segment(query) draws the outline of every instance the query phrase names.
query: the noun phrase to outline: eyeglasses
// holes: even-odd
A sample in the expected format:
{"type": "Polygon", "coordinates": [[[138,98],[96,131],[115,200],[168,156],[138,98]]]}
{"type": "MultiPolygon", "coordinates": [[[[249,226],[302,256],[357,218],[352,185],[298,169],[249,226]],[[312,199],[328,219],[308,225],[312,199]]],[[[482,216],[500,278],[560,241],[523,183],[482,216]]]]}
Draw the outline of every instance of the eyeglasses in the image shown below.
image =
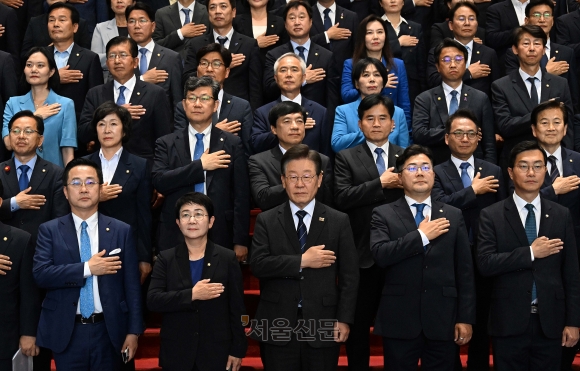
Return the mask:
{"type": "Polygon", "coordinates": [[[462,63],[464,60],[465,59],[464,56],[456,55],[458,56],[452,57],[447,56],[440,59],[445,64],[449,64],[453,61],[458,64],[462,63]]]}
{"type": "Polygon", "coordinates": [[[181,214],[180,218],[181,218],[182,221],[188,221],[193,217],[196,221],[200,221],[204,219],[205,216],[208,216],[208,214],[204,214],[200,212],[198,212],[193,214],[185,213],[181,214]]]}
{"type": "Polygon", "coordinates": [[[516,165],[516,169],[517,169],[522,173],[527,173],[531,168],[535,174],[543,171],[546,167],[544,164],[540,163],[536,163],[531,166],[526,163],[521,163],[516,165]]]}
{"type": "Polygon", "coordinates": [[[449,134],[451,134],[455,137],[453,138],[460,140],[464,138],[464,136],[468,136],[466,137],[471,140],[476,138],[477,137],[477,133],[474,131],[470,131],[466,132],[459,130],[456,131],[449,134]]]}
{"type": "Polygon", "coordinates": [[[466,23],[466,21],[473,22],[475,22],[477,20],[476,17],[470,16],[471,17],[459,16],[458,15],[457,20],[458,22],[462,23],[466,23]]]}
{"type": "Polygon", "coordinates": [[[114,60],[118,58],[124,60],[132,56],[124,52],[119,54],[113,53],[111,53],[106,57],[110,60],[114,60]]]}
{"type": "Polygon", "coordinates": [[[190,103],[195,103],[199,100],[202,103],[209,103],[211,99],[215,99],[209,95],[205,94],[200,96],[191,95],[186,98],[190,103]]]}
{"type": "Polygon", "coordinates": [[[535,12],[531,14],[531,16],[537,19],[539,19],[543,16],[544,19],[550,19],[552,16],[553,15],[549,12],[542,13],[538,12],[535,12]]]}
{"type": "Polygon", "coordinates": [[[87,189],[89,189],[93,188],[97,185],[101,183],[93,179],[89,178],[90,179],[86,179],[83,183],[83,181],[79,179],[72,179],[74,180],[67,184],[76,189],[80,189],[84,184],[87,189]]]}
{"type": "Polygon", "coordinates": [[[127,22],[127,24],[133,26],[137,23],[138,23],[142,26],[149,22],[150,22],[150,20],[143,18],[139,18],[141,19],[129,19],[127,22]]]}
{"type": "Polygon", "coordinates": [[[206,60],[202,60],[199,62],[199,66],[206,68],[211,65],[213,69],[218,69],[223,65],[225,65],[226,64],[218,60],[211,61],[211,62],[206,60]]]}
{"type": "Polygon", "coordinates": [[[427,165],[425,164],[420,166],[414,165],[410,165],[402,169],[405,170],[406,170],[411,173],[416,173],[419,169],[423,172],[430,172],[432,169],[431,165],[427,165]]]}
{"type": "Polygon", "coordinates": [[[38,130],[34,130],[29,128],[27,128],[23,130],[19,128],[15,128],[10,131],[13,135],[18,136],[23,133],[26,136],[30,136],[35,133],[38,133],[38,130]]]}
{"type": "Polygon", "coordinates": [[[302,176],[291,175],[286,177],[287,181],[291,184],[297,184],[300,179],[305,184],[310,184],[317,175],[314,175],[306,174],[302,176]]]}

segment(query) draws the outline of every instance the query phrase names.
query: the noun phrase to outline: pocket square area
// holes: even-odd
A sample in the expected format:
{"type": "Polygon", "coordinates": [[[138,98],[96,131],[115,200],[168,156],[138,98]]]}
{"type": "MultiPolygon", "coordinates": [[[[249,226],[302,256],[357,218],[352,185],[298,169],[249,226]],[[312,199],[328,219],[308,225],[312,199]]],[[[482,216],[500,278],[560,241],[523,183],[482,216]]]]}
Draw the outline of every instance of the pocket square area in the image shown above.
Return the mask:
{"type": "Polygon", "coordinates": [[[122,249],[119,248],[115,249],[111,251],[110,251],[108,255],[113,255],[117,254],[121,252],[121,250],[122,249]]]}

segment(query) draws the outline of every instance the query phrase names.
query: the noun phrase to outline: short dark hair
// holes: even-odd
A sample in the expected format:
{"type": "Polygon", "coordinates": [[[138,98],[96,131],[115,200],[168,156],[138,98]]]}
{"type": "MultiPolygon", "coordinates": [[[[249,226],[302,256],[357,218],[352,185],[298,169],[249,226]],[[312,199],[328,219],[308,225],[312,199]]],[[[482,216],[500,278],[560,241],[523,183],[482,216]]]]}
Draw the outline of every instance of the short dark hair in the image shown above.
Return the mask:
{"type": "Polygon", "coordinates": [[[321,159],[320,154],[316,151],[311,149],[305,144],[298,144],[288,149],[282,157],[281,162],[281,174],[284,175],[286,170],[286,167],[289,162],[294,160],[307,159],[311,161],[315,164],[315,170],[317,175],[321,175],[321,159]]]}
{"type": "Polygon", "coordinates": [[[70,172],[74,167],[83,166],[88,166],[94,168],[96,171],[99,183],[99,184],[103,184],[103,176],[101,168],[94,162],[86,158],[80,157],[81,158],[76,158],[72,160],[67,164],[65,168],[62,177],[62,182],[65,187],[68,183],[68,177],[70,172]]]}
{"type": "Polygon", "coordinates": [[[219,95],[220,87],[219,83],[213,80],[211,77],[207,76],[198,77],[194,76],[190,76],[185,82],[184,87],[184,93],[183,95],[185,99],[188,92],[193,91],[201,87],[210,87],[212,90],[212,95],[213,99],[217,100],[219,95]]]}
{"type": "MultiPolygon", "coordinates": [[[[48,86],[51,90],[55,91],[59,89],[60,85],[60,78],[57,65],[54,59],[54,54],[49,52],[48,48],[35,46],[30,49],[25,55],[23,59],[25,67],[27,61],[33,54],[40,53],[46,57],[49,69],[50,70],[54,70],[54,74],[48,79],[48,86]]],[[[25,89],[30,90],[30,84],[23,79],[25,82],[25,89]]]]}
{"type": "Polygon", "coordinates": [[[97,136],[97,128],[98,122],[105,118],[108,114],[114,114],[118,117],[122,124],[122,131],[124,135],[122,139],[122,143],[126,143],[130,137],[132,122],[132,118],[130,113],[125,107],[117,105],[112,101],[106,101],[95,110],[91,123],[91,126],[94,130],[94,135],[97,136]]]}
{"type": "Polygon", "coordinates": [[[313,13],[311,5],[307,2],[303,0],[296,0],[288,2],[284,9],[283,16],[284,21],[286,21],[287,17],[288,14],[291,9],[296,9],[301,6],[305,8],[308,15],[310,19],[312,19],[312,15],[313,13]]]}
{"type": "Polygon", "coordinates": [[[477,130],[479,130],[480,126],[476,116],[475,116],[471,110],[467,109],[458,109],[455,113],[450,116],[446,122],[445,127],[445,131],[448,135],[450,133],[452,124],[454,120],[464,118],[464,119],[468,119],[474,123],[476,127],[477,130]]]}
{"type": "Polygon", "coordinates": [[[11,130],[13,125],[15,121],[23,117],[29,117],[35,120],[36,121],[37,129],[39,135],[43,135],[44,129],[44,123],[42,117],[34,115],[33,111],[28,110],[24,110],[18,112],[12,116],[8,124],[8,129],[11,130]]]}
{"type": "Polygon", "coordinates": [[[281,117],[294,113],[301,113],[304,123],[307,118],[306,112],[301,105],[291,101],[284,101],[277,104],[269,111],[268,116],[268,121],[272,127],[277,127],[277,120],[281,117]]]}
{"type": "Polygon", "coordinates": [[[187,204],[196,204],[204,207],[210,219],[214,216],[214,206],[212,200],[206,195],[202,193],[198,192],[189,192],[180,197],[176,202],[175,207],[175,213],[176,219],[180,219],[180,211],[183,206],[187,204]]]}
{"type": "MultiPolygon", "coordinates": [[[[236,9],[236,0],[228,0],[229,3],[232,8],[232,9],[236,9]]],[[[207,7],[209,10],[209,6],[210,0],[207,0],[207,7]]]]}
{"type": "Polygon", "coordinates": [[[525,9],[525,16],[529,18],[530,17],[531,9],[537,6],[545,5],[546,6],[550,7],[551,11],[554,12],[554,5],[552,1],[550,0],[531,0],[528,4],[525,9]]]}
{"type": "Polygon", "coordinates": [[[555,99],[552,99],[545,102],[543,102],[538,105],[532,110],[531,117],[531,121],[532,125],[536,126],[537,124],[539,114],[544,111],[550,109],[559,109],[562,111],[564,123],[567,124],[568,122],[568,113],[565,104],[559,100],[555,99]]]}
{"type": "Polygon", "coordinates": [[[547,36],[545,32],[544,32],[542,28],[536,25],[526,25],[515,28],[513,32],[513,46],[517,47],[520,41],[526,33],[531,35],[533,38],[537,38],[542,40],[544,48],[547,42],[547,36]]]}
{"type": "Polygon", "coordinates": [[[382,62],[374,58],[365,57],[356,62],[352,70],[352,82],[354,87],[365,70],[369,65],[374,65],[377,70],[380,74],[383,80],[383,85],[387,84],[388,78],[388,73],[385,67],[382,62]]]}
{"type": "Polygon", "coordinates": [[[210,53],[215,52],[219,53],[223,61],[226,68],[229,68],[232,60],[232,56],[230,51],[218,43],[210,43],[205,46],[199,49],[196,55],[196,58],[198,62],[206,55],[210,53]]]}
{"type": "Polygon", "coordinates": [[[358,116],[360,120],[362,120],[365,112],[373,107],[377,105],[382,105],[387,108],[391,119],[393,119],[395,108],[393,101],[389,97],[378,94],[372,94],[362,99],[358,107],[358,116]]]}
{"type": "Polygon", "coordinates": [[[69,10],[71,14],[71,20],[73,24],[79,24],[80,20],[80,14],[76,7],[69,3],[59,1],[54,3],[48,8],[47,15],[50,15],[51,12],[57,9],[63,8],[69,10]]]}
{"type": "Polygon", "coordinates": [[[416,144],[412,144],[404,150],[402,154],[396,160],[396,167],[398,172],[402,172],[405,162],[410,158],[414,156],[421,155],[421,154],[426,155],[429,159],[432,166],[434,162],[433,152],[427,147],[420,145],[416,144]]]}
{"type": "Polygon", "coordinates": [[[539,145],[537,141],[522,141],[515,145],[512,149],[509,155],[508,167],[514,169],[516,159],[519,154],[526,151],[538,150],[542,153],[544,160],[544,164],[547,164],[547,155],[543,148],[539,145]]]}
{"type": "Polygon", "coordinates": [[[129,44],[131,56],[134,58],[136,58],[138,54],[138,47],[136,42],[132,39],[128,37],[122,36],[117,36],[109,40],[109,41],[106,46],[106,56],[108,56],[110,48],[119,45],[126,43],[128,43],[129,44]]]}
{"type": "MultiPolygon", "coordinates": [[[[440,61],[440,57],[441,53],[444,48],[452,47],[457,49],[464,55],[465,61],[467,61],[468,55],[467,49],[460,43],[450,38],[444,38],[434,49],[434,57],[436,61],[436,64],[439,65],[440,61]]],[[[462,3],[460,4],[464,4],[466,3],[462,3]]]]}
{"type": "Polygon", "coordinates": [[[131,5],[126,8],[125,15],[126,19],[129,19],[130,14],[132,11],[139,10],[144,11],[151,22],[155,22],[155,11],[147,4],[143,2],[138,1],[131,5]]]}
{"type": "Polygon", "coordinates": [[[474,3],[467,1],[463,1],[458,3],[457,3],[452,7],[450,8],[448,18],[449,16],[449,21],[453,21],[454,16],[458,9],[462,7],[466,7],[470,9],[475,13],[476,17],[479,16],[479,11],[477,7],[476,7],[474,3]]]}

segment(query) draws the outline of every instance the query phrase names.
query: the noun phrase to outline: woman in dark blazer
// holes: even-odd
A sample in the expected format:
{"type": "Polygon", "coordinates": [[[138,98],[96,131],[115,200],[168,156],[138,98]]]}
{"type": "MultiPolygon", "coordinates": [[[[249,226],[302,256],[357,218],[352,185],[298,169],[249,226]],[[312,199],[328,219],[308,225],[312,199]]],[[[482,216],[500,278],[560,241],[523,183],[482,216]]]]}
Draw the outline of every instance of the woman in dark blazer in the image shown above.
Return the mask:
{"type": "Polygon", "coordinates": [[[159,365],[166,371],[220,371],[227,370],[238,371],[241,366],[241,360],[246,354],[247,342],[242,322],[245,311],[243,296],[243,280],[241,271],[234,252],[211,242],[207,235],[215,220],[213,203],[209,197],[201,193],[191,192],[178,199],[175,206],[175,218],[185,241],[173,248],[161,252],[156,260],[147,297],[147,302],[149,310],[163,313],[159,365]]]}
{"type": "Polygon", "coordinates": [[[259,47],[262,64],[264,64],[267,52],[282,44],[287,43],[289,39],[285,27],[284,20],[278,16],[268,12],[268,0],[247,0],[250,9],[250,13],[240,14],[235,17],[233,24],[234,29],[238,32],[249,37],[256,39],[259,47]]]}

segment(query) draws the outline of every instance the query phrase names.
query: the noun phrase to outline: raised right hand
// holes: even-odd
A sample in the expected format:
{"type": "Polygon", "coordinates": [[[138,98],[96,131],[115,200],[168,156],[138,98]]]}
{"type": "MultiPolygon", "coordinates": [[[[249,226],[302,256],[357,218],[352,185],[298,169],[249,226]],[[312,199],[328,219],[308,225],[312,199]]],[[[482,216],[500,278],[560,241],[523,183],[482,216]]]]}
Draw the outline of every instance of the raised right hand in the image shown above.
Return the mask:
{"type": "Polygon", "coordinates": [[[210,283],[210,279],[204,279],[199,281],[198,281],[192,289],[192,301],[197,300],[208,300],[216,298],[220,296],[224,291],[224,287],[222,283],[210,283]]]}
{"type": "Polygon", "coordinates": [[[45,104],[35,110],[34,115],[41,116],[44,120],[50,117],[59,113],[61,109],[61,104],[59,103],[54,103],[49,105],[45,104]]]}
{"type": "Polygon", "coordinates": [[[306,84],[310,84],[321,81],[326,77],[326,74],[323,68],[312,69],[312,64],[311,64],[307,67],[306,72],[306,84]]]}
{"type": "Polygon", "coordinates": [[[168,77],[168,73],[164,70],[157,70],[157,67],[154,67],[146,72],[146,73],[142,75],[144,81],[149,83],[156,84],[161,83],[166,81],[168,77]]]}
{"type": "Polygon", "coordinates": [[[204,24],[200,24],[188,23],[181,28],[181,32],[184,37],[190,38],[202,35],[206,32],[206,27],[204,24]]]}
{"type": "Polygon", "coordinates": [[[42,206],[46,203],[46,199],[44,195],[28,194],[31,190],[31,187],[29,187],[22,191],[15,196],[16,202],[20,208],[20,209],[24,209],[39,210],[41,206],[42,206]]]}
{"type": "Polygon", "coordinates": [[[478,195],[492,192],[496,193],[499,186],[499,180],[494,178],[494,176],[488,176],[484,178],[481,178],[481,174],[478,172],[475,176],[472,181],[472,185],[471,186],[475,194],[478,195]]]}
{"type": "Polygon", "coordinates": [[[204,170],[208,171],[215,170],[221,168],[227,168],[229,163],[231,162],[230,157],[232,157],[223,150],[217,151],[209,154],[209,149],[210,148],[206,149],[201,157],[202,166],[204,170]]]}
{"type": "Polygon", "coordinates": [[[229,120],[225,119],[215,125],[218,128],[223,131],[224,131],[237,135],[237,132],[241,130],[241,122],[240,124],[237,120],[231,121],[227,121],[229,120]]]}
{"type": "Polygon", "coordinates": [[[551,239],[551,240],[544,236],[542,236],[533,241],[531,246],[533,253],[535,259],[544,258],[551,255],[558,253],[562,250],[563,246],[563,242],[559,239],[551,239]]]}
{"type": "Polygon", "coordinates": [[[552,185],[554,189],[556,195],[565,194],[571,191],[578,189],[580,183],[580,179],[577,175],[572,175],[567,177],[557,177],[552,185]]]}
{"type": "Polygon", "coordinates": [[[110,200],[110,199],[117,198],[120,193],[122,192],[122,186],[121,186],[117,184],[111,184],[111,185],[107,182],[106,182],[102,185],[99,200],[99,202],[102,202],[110,200]]]}
{"type": "Polygon", "coordinates": [[[266,36],[264,33],[256,38],[259,48],[265,48],[274,45],[279,40],[279,36],[277,35],[270,35],[266,36]]]}
{"type": "Polygon", "coordinates": [[[119,269],[121,269],[122,264],[119,256],[103,257],[107,250],[102,250],[91,257],[88,263],[91,274],[95,276],[99,276],[112,274],[116,274],[119,269]]]}
{"type": "Polygon", "coordinates": [[[3,255],[0,254],[0,275],[6,275],[8,270],[10,272],[12,263],[9,256],[3,255]]]}
{"type": "Polygon", "coordinates": [[[420,223],[418,229],[422,231],[430,241],[449,231],[450,222],[445,218],[441,218],[430,221],[427,215],[424,220],[420,223]]]}
{"type": "Polygon", "coordinates": [[[325,268],[335,263],[336,259],[335,252],[328,250],[324,250],[325,245],[319,245],[310,247],[307,251],[302,254],[301,264],[301,268],[325,268]]]}

